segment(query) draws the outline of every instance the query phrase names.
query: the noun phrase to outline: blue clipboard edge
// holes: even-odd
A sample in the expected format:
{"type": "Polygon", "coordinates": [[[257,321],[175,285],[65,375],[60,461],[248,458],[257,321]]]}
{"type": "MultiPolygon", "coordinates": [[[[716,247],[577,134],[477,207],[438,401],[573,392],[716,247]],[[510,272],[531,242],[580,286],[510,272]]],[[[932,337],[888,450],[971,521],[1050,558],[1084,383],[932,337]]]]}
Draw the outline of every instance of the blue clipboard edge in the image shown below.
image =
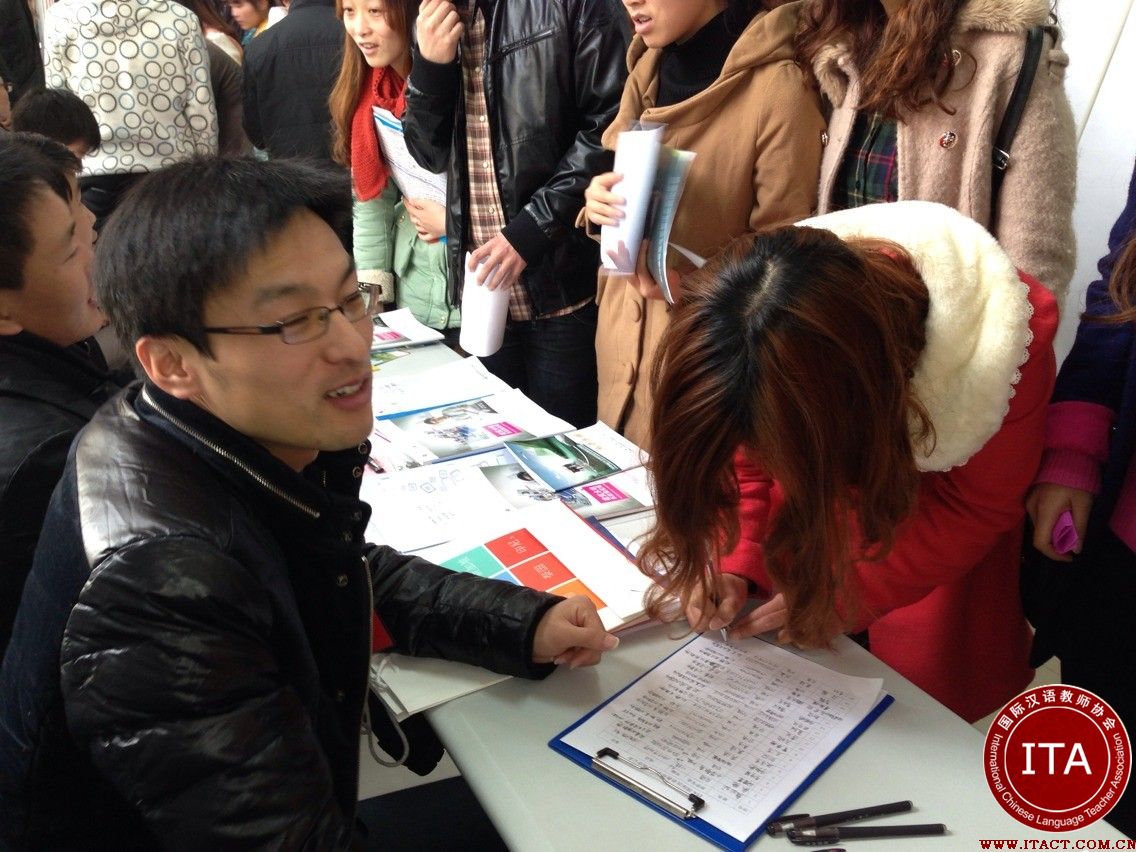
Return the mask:
{"type": "Polygon", "coordinates": [[[730,852],[742,852],[760,836],[768,823],[786,810],[869,726],[875,722],[894,701],[894,697],[885,692],[868,713],[779,806],[767,821],[758,826],[757,830],[742,842],[699,817],[685,820],[668,812],[638,795],[626,787],[594,771],[591,765],[593,757],[563,742],[563,738],[585,722],[662,663],[697,639],[697,635],[683,644],[551,739],[548,746],[606,783],[674,822],[694,832],[713,844],[730,852]]]}

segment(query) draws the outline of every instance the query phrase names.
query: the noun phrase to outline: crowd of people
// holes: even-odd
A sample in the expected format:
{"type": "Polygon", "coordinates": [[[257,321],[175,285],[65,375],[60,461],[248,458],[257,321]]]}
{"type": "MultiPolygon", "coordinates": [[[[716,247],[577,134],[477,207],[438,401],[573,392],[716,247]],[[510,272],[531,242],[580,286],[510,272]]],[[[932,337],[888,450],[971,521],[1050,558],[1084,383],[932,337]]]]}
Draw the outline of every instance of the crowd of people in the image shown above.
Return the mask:
{"type": "MultiPolygon", "coordinates": [[[[1052,342],[1074,265],[1075,137],[1059,26],[1046,0],[291,0],[284,13],[268,0],[56,0],[41,23],[43,65],[29,20],[5,29],[0,61],[0,846],[66,849],[91,836],[119,846],[232,844],[353,848],[360,724],[410,753],[431,749],[428,728],[395,723],[366,693],[369,653],[384,648],[455,659],[530,678],[597,661],[618,642],[603,630],[592,603],[459,574],[363,541],[370,508],[358,499],[371,422],[370,324],[384,306],[407,308],[456,348],[463,286],[508,290],[505,342],[485,366],[550,412],[580,427],[599,419],[650,451],[658,521],[638,557],[655,584],[647,612],[742,638],[773,631],[782,642],[821,648],[846,633],[969,722],[995,711],[1030,682],[1034,668],[1056,653],[1064,680],[1093,690],[1136,725],[1136,688],[1118,673],[1136,653],[1136,634],[1123,617],[1136,597],[1136,238],[1136,172],[1069,357],[1058,372],[1052,342]],[[630,274],[603,268],[596,232],[626,216],[613,154],[623,130],[661,124],[664,144],[695,154],[672,226],[665,299],[642,250],[630,274]],[[402,194],[378,121],[396,125],[409,157],[445,182],[438,198],[402,194]]],[[[1107,818],[1136,836],[1136,794],[1125,796],[1107,818]]]]}

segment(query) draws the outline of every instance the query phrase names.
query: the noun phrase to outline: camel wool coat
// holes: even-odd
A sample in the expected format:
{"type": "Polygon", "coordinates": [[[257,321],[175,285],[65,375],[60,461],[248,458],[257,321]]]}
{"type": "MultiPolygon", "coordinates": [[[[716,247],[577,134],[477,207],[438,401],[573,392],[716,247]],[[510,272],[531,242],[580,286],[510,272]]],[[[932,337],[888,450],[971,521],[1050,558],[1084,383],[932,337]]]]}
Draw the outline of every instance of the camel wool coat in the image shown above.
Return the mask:
{"type": "MultiPolygon", "coordinates": [[[[635,37],[628,51],[629,76],[616,119],[603,135],[603,146],[614,150],[620,133],[637,121],[665,123],[664,144],[696,154],[677,212],[670,241],[706,258],[711,257],[734,238],[746,232],[799,220],[814,210],[825,122],[816,96],[793,59],[793,38],[800,3],[791,3],[754,17],[733,47],[718,78],[703,91],[671,106],[656,107],[659,69],[664,50],[647,48],[640,37],[635,37]]],[[[645,299],[623,279],[600,272],[598,292],[599,316],[596,343],[599,387],[598,418],[642,447],[649,447],[650,373],[656,348],[668,321],[669,306],[661,300],[645,299]]],[[[693,268],[672,251],[671,264],[681,273],[693,268]]]]}

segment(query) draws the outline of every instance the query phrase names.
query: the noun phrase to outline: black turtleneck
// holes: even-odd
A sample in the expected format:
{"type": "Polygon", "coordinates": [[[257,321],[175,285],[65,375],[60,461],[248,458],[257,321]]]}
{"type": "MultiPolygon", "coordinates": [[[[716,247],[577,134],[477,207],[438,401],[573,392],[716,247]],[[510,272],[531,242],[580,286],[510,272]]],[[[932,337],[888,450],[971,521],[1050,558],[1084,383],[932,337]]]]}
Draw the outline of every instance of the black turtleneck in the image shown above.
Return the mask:
{"type": "Polygon", "coordinates": [[[659,68],[659,86],[656,106],[665,107],[685,100],[705,90],[720,74],[730,51],[736,42],[741,30],[734,32],[727,22],[728,12],[724,10],[708,22],[685,42],[672,44],[664,48],[659,68]]]}

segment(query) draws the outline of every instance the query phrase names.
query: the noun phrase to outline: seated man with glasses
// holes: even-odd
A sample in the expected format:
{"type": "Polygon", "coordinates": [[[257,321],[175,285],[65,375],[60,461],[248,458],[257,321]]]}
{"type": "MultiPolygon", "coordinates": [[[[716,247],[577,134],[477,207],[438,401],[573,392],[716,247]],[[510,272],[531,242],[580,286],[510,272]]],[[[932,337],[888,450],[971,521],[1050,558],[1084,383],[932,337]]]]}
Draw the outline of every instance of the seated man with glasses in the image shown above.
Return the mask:
{"type": "Polygon", "coordinates": [[[95,276],[100,300],[146,375],[108,403],[78,437],[52,502],[0,678],[0,847],[359,849],[354,829],[360,730],[366,718],[369,658],[375,646],[475,663],[509,674],[540,678],[557,664],[588,665],[614,645],[587,598],[564,599],[446,569],[362,540],[370,509],[357,498],[372,423],[369,345],[376,300],[358,286],[350,258],[337,235],[350,228],[351,202],[346,178],[294,161],[211,160],[180,163],[141,181],[101,233],[95,276]]]}

